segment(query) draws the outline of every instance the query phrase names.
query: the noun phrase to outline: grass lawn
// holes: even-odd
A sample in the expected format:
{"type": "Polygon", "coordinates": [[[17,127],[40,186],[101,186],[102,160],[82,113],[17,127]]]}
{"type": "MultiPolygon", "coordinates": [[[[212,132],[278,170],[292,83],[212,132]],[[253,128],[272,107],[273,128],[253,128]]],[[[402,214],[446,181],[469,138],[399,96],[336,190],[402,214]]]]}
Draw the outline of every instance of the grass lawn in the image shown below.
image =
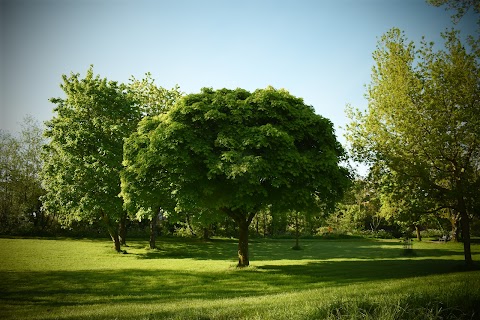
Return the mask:
{"type": "MultiPolygon", "coordinates": [[[[116,254],[108,241],[90,240],[0,239],[0,319],[276,319],[480,319],[480,271],[464,271],[462,244],[419,242],[414,243],[414,256],[404,256],[402,245],[398,240],[301,240],[302,250],[291,250],[294,240],[254,240],[250,242],[251,267],[243,269],[235,269],[236,240],[218,239],[207,242],[197,240],[177,239],[159,239],[159,250],[147,250],[148,241],[130,241],[126,254],[116,254]]],[[[472,245],[475,261],[480,260],[480,244],[472,245]]]]}

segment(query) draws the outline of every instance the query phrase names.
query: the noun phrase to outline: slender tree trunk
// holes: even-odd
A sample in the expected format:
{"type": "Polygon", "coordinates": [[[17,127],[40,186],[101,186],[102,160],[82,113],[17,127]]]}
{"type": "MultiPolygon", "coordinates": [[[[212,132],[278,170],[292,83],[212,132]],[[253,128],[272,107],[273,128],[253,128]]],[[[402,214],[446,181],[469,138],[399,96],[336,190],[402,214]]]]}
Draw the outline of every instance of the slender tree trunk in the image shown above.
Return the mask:
{"type": "Polygon", "coordinates": [[[118,230],[116,226],[108,225],[107,227],[111,238],[114,244],[114,247],[115,251],[120,252],[121,252],[121,246],[119,237],[118,232],[118,230]]]}
{"type": "Polygon", "coordinates": [[[191,224],[190,219],[190,217],[187,213],[186,218],[187,225],[192,235],[195,237],[197,236],[191,224]]]}
{"type": "Polygon", "coordinates": [[[471,251],[470,227],[469,219],[465,203],[462,195],[459,200],[459,205],[460,223],[464,248],[465,263],[469,266],[473,266],[473,261],[471,251]]]}
{"type": "Polygon", "coordinates": [[[203,230],[203,240],[209,240],[210,238],[210,236],[209,227],[204,227],[203,230]]]}
{"type": "Polygon", "coordinates": [[[418,241],[422,241],[422,239],[420,229],[418,225],[415,225],[416,237],[418,241]]]}
{"type": "Polygon", "coordinates": [[[460,240],[459,232],[460,232],[458,215],[455,211],[451,210],[450,215],[451,229],[452,227],[451,233],[452,237],[452,241],[457,242],[460,240]]]}
{"type": "Polygon", "coordinates": [[[248,234],[248,230],[249,224],[246,220],[243,220],[236,223],[240,224],[239,225],[239,234],[238,255],[238,263],[237,267],[245,267],[249,266],[248,234]]]}
{"type": "Polygon", "coordinates": [[[114,244],[114,248],[116,252],[121,252],[121,246],[118,231],[118,224],[112,222],[108,215],[101,211],[101,215],[102,219],[106,226],[110,236],[114,244]]]}
{"type": "Polygon", "coordinates": [[[117,252],[121,252],[122,250],[121,251],[121,246],[118,234],[119,233],[115,231],[115,233],[112,237],[114,243],[114,247],[117,252]]]}
{"type": "Polygon", "coordinates": [[[296,243],[293,249],[298,250],[300,249],[299,242],[299,237],[300,233],[299,229],[298,212],[295,212],[295,237],[296,243]]]}
{"type": "Polygon", "coordinates": [[[154,214],[150,221],[150,237],[149,241],[150,249],[156,249],[156,243],[157,227],[158,215],[156,214],[154,214]]]}
{"type": "Polygon", "coordinates": [[[121,245],[126,246],[126,239],[127,229],[126,225],[127,221],[127,215],[125,212],[121,217],[119,227],[119,236],[121,245]]]}
{"type": "Polygon", "coordinates": [[[266,237],[267,229],[267,214],[265,210],[263,213],[263,235],[264,239],[266,237]]]}

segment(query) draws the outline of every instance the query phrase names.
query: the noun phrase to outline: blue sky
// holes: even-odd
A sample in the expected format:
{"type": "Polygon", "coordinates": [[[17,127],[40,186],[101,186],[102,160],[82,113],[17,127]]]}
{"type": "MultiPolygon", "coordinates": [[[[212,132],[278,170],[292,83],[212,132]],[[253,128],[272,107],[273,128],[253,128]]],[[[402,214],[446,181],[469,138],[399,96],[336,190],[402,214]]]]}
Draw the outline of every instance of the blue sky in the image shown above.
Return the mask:
{"type": "MultiPolygon", "coordinates": [[[[42,122],[51,118],[54,105],[49,102],[48,98],[64,96],[59,87],[62,74],[77,73],[85,74],[90,64],[94,64],[94,72],[111,80],[127,82],[131,75],[141,79],[146,72],[151,72],[157,84],[169,88],[177,84],[186,93],[198,92],[202,87],[227,88],[241,87],[251,91],[271,85],[277,88],[284,88],[314,106],[317,113],[330,119],[335,125],[339,140],[344,143],[342,128],[348,120],[343,112],[347,103],[360,108],[366,108],[365,85],[369,83],[373,64],[372,55],[379,37],[393,26],[405,31],[410,40],[419,41],[423,34],[429,40],[440,42],[440,32],[453,25],[450,18],[452,13],[429,5],[423,0],[333,0],[329,1],[285,0],[230,1],[210,0],[134,1],[112,0],[0,0],[0,90],[0,128],[14,132],[19,130],[19,124],[27,113],[42,122]]],[[[469,15],[456,27],[464,33],[472,33],[476,26],[473,15],[469,15]]]]}

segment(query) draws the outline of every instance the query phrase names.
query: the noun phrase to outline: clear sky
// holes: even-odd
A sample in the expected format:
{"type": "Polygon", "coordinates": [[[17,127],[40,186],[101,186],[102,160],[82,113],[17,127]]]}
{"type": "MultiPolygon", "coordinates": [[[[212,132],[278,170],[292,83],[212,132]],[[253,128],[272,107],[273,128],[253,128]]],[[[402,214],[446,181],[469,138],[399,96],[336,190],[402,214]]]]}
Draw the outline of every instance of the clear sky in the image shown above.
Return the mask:
{"type": "MultiPolygon", "coordinates": [[[[19,131],[20,123],[27,113],[42,122],[51,118],[54,105],[49,102],[48,98],[64,96],[59,87],[62,74],[77,73],[84,74],[92,63],[95,73],[112,80],[127,82],[131,75],[141,79],[146,72],[151,72],[158,85],[169,88],[177,84],[186,93],[198,92],[202,87],[231,88],[241,87],[251,91],[271,85],[277,88],[284,88],[314,107],[317,113],[330,119],[335,125],[339,140],[344,143],[342,127],[348,122],[344,110],[347,103],[360,108],[366,108],[365,85],[369,83],[373,64],[372,55],[379,37],[393,26],[405,31],[410,40],[419,41],[423,34],[429,40],[440,42],[440,32],[453,25],[450,18],[453,13],[429,5],[423,0],[234,0],[165,0],[151,1],[97,0],[0,0],[0,128],[12,132],[19,131]]],[[[462,33],[473,32],[476,26],[473,15],[468,15],[457,27],[462,33]]]]}

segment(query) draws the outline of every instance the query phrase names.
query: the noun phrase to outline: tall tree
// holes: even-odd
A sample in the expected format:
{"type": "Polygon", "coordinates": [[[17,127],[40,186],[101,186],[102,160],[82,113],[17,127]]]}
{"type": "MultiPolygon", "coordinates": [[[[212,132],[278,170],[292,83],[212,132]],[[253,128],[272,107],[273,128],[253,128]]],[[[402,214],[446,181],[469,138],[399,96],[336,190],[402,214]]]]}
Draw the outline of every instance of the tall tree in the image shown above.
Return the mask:
{"type": "Polygon", "coordinates": [[[207,215],[223,214],[233,218],[239,229],[238,267],[249,266],[248,243],[248,229],[256,213],[270,205],[281,208],[301,211],[331,207],[342,196],[343,190],[349,179],[347,170],[338,165],[344,154],[342,147],[337,141],[330,121],[314,113],[313,108],[304,104],[303,100],[292,96],[286,90],[276,90],[270,87],[253,93],[241,89],[231,90],[224,89],[216,91],[204,88],[200,93],[185,96],[166,114],[142,121],[137,137],[138,147],[148,152],[148,156],[137,157],[138,165],[148,171],[161,186],[167,186],[175,197],[177,210],[191,211],[195,208],[207,215]]]}
{"type": "Polygon", "coordinates": [[[146,73],[145,79],[139,80],[132,78],[128,86],[128,92],[143,117],[143,121],[138,126],[137,130],[125,139],[124,145],[123,164],[124,168],[121,173],[121,196],[124,202],[125,209],[139,220],[144,219],[150,220],[150,249],[156,248],[155,239],[157,219],[160,212],[174,208],[172,197],[168,188],[168,184],[163,181],[165,177],[161,175],[157,168],[146,168],[139,159],[143,157],[149,157],[156,151],[145,148],[148,143],[148,135],[152,129],[151,124],[155,125],[155,116],[166,113],[180,98],[183,94],[177,86],[169,90],[156,85],[150,73],[146,73]]]}
{"type": "Polygon", "coordinates": [[[382,162],[393,171],[416,184],[419,189],[424,191],[443,207],[453,209],[459,213],[463,237],[465,260],[467,264],[472,265],[470,245],[469,213],[473,213],[473,205],[478,199],[480,161],[480,69],[479,60],[480,51],[474,41],[469,41],[470,51],[459,41],[459,32],[451,31],[443,34],[445,41],[445,50],[434,51],[432,43],[422,42],[420,49],[416,50],[413,42],[408,42],[404,34],[398,29],[392,29],[381,38],[374,56],[376,64],[372,72],[372,80],[368,90],[369,107],[366,113],[349,112],[353,121],[348,128],[348,137],[360,158],[373,162],[382,162]]]}
{"type": "Polygon", "coordinates": [[[120,189],[120,172],[122,168],[123,152],[123,139],[133,131],[140,117],[139,109],[135,107],[125,86],[93,74],[93,67],[89,68],[84,79],[78,74],[64,75],[61,87],[65,93],[66,98],[52,98],[51,101],[57,105],[54,110],[56,114],[47,124],[45,134],[49,141],[43,153],[44,167],[42,172],[44,184],[47,193],[43,199],[45,210],[59,214],[65,224],[75,220],[103,220],[114,243],[115,250],[120,251],[120,244],[118,232],[118,224],[123,215],[122,201],[118,196],[120,189]]]}

